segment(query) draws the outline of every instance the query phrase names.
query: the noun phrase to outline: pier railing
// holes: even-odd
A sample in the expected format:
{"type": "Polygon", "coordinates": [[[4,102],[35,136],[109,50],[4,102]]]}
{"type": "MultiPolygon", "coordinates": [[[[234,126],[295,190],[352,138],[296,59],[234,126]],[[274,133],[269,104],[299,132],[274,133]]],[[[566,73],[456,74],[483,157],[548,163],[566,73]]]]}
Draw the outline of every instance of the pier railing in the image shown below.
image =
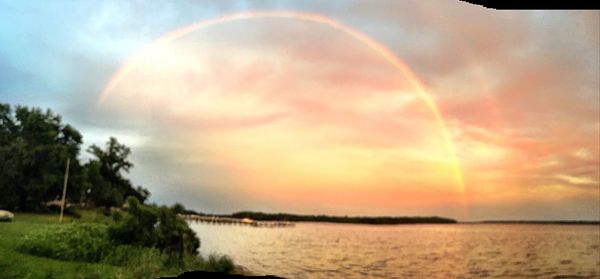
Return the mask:
{"type": "Polygon", "coordinates": [[[292,227],[296,225],[293,222],[283,221],[260,221],[254,220],[247,218],[237,218],[214,216],[208,216],[189,214],[178,214],[179,217],[189,222],[194,222],[211,224],[218,225],[243,225],[257,227],[292,227]]]}

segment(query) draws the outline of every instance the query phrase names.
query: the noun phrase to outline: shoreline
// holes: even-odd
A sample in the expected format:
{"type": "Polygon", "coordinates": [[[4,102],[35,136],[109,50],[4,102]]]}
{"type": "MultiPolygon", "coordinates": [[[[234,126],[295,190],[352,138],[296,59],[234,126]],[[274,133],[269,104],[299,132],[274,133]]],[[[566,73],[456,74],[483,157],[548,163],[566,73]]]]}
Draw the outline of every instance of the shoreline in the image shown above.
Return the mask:
{"type": "Polygon", "coordinates": [[[250,269],[239,264],[234,264],[234,268],[232,274],[247,276],[259,276],[259,274],[252,271],[250,269]]]}

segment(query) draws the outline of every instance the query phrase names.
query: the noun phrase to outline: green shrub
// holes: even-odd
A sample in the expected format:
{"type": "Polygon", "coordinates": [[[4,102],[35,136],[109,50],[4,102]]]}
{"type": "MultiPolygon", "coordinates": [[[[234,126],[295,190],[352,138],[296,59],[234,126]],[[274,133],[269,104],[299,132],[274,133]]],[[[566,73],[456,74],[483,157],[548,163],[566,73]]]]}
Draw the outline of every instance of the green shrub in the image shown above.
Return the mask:
{"type": "Polygon", "coordinates": [[[161,271],[168,270],[168,264],[169,260],[167,255],[160,253],[160,251],[156,249],[150,248],[142,248],[137,250],[135,256],[130,256],[124,263],[125,268],[129,271],[133,278],[155,278],[161,274],[161,271]]]}
{"type": "MultiPolygon", "coordinates": [[[[99,223],[108,225],[113,223],[113,219],[109,216],[104,215],[104,208],[95,208],[93,209],[78,209],[77,211],[80,216],[79,220],[78,221],[82,222],[95,223],[99,223]]],[[[111,209],[116,212],[119,209],[111,209]]]]}
{"type": "Polygon", "coordinates": [[[110,239],[122,244],[129,244],[147,247],[152,247],[156,246],[157,238],[155,231],[155,227],[158,221],[158,214],[156,208],[140,204],[138,200],[131,197],[127,199],[128,208],[124,214],[116,212],[113,216],[115,223],[110,226],[108,232],[110,239]]]}
{"type": "Polygon", "coordinates": [[[211,255],[207,259],[197,256],[185,255],[181,266],[177,269],[177,273],[181,273],[187,271],[200,270],[205,271],[218,272],[231,273],[234,269],[234,263],[229,257],[225,256],[211,255]]]}
{"type": "MultiPolygon", "coordinates": [[[[64,224],[49,224],[28,233],[17,242],[17,250],[28,254],[62,260],[105,264],[102,269],[85,269],[86,278],[103,278],[102,274],[107,267],[114,266],[122,266],[124,274],[112,274],[111,277],[154,278],[160,275],[180,273],[184,271],[201,270],[224,272],[232,272],[234,263],[226,256],[211,256],[205,259],[197,255],[199,240],[194,233],[185,222],[176,216],[172,209],[166,207],[146,206],[132,201],[129,208],[122,214],[117,211],[114,219],[110,225],[94,223],[75,222],[64,224]],[[135,245],[127,245],[129,241],[135,245]]],[[[94,218],[98,215],[83,214],[83,219],[94,218]]]]}
{"type": "Polygon", "coordinates": [[[127,199],[128,207],[123,214],[119,213],[114,215],[114,224],[110,225],[108,232],[109,238],[113,241],[120,244],[132,244],[145,247],[155,248],[168,255],[169,259],[180,263],[185,254],[197,255],[197,251],[200,245],[200,241],[185,221],[178,218],[174,211],[167,207],[161,207],[145,205],[141,204],[137,199],[131,197],[127,199]]]}
{"type": "Polygon", "coordinates": [[[138,256],[143,253],[144,248],[135,246],[125,245],[114,245],[110,251],[108,251],[103,255],[102,262],[108,264],[118,266],[122,266],[127,264],[130,259],[138,256]]]}
{"type": "Polygon", "coordinates": [[[208,259],[202,268],[202,270],[218,272],[228,272],[226,273],[233,271],[234,267],[233,261],[227,256],[222,256],[210,255],[208,259]]]}
{"type": "Polygon", "coordinates": [[[107,226],[101,224],[85,223],[80,224],[72,223],[71,224],[51,225],[33,231],[25,235],[16,248],[23,252],[35,255],[64,260],[91,262],[97,262],[101,260],[103,254],[110,250],[112,246],[108,238],[107,231],[107,226]]]}

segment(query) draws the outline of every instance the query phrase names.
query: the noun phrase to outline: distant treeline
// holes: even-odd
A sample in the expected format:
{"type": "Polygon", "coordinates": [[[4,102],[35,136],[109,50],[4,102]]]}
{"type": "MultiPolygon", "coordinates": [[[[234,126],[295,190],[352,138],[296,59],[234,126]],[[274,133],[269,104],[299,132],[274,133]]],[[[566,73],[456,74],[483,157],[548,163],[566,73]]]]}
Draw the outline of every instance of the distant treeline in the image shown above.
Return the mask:
{"type": "Polygon", "coordinates": [[[600,221],[580,220],[555,220],[551,221],[533,220],[496,220],[492,221],[483,221],[479,223],[496,224],[557,224],[578,225],[600,225],[600,221]]]}
{"type": "Polygon", "coordinates": [[[428,217],[393,217],[389,216],[375,217],[349,216],[308,215],[300,215],[284,213],[268,213],[244,211],[228,215],[223,215],[223,217],[244,218],[248,218],[259,221],[280,221],[303,222],[321,222],[342,223],[365,224],[375,224],[379,225],[390,224],[450,224],[457,223],[457,221],[452,219],[434,216],[428,217]]]}

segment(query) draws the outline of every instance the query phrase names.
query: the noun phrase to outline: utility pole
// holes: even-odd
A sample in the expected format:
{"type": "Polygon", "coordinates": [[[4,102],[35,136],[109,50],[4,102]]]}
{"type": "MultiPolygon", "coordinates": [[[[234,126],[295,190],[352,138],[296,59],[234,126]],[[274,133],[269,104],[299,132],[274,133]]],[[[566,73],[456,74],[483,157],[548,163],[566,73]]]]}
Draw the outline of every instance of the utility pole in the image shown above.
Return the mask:
{"type": "Polygon", "coordinates": [[[67,187],[68,176],[69,172],[70,158],[68,158],[67,161],[66,165],[66,169],[64,179],[63,191],[62,196],[61,205],[61,209],[60,213],[59,222],[62,223],[63,219],[63,215],[65,204],[66,191],[67,187]]]}

